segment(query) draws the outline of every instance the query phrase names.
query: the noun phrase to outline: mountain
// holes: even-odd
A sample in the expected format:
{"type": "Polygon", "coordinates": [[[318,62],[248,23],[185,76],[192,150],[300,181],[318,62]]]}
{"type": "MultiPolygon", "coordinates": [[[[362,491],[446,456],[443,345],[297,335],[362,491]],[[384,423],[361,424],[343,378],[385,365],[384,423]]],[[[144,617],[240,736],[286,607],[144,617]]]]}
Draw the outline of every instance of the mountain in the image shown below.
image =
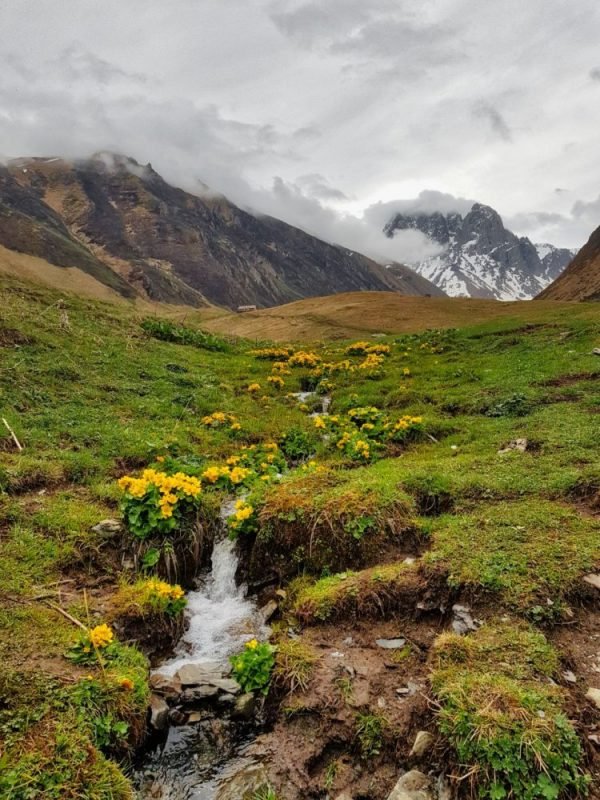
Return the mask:
{"type": "Polygon", "coordinates": [[[593,232],[588,241],[558,278],[537,296],[541,299],[555,300],[592,301],[600,301],[600,227],[593,232]]]}
{"type": "Polygon", "coordinates": [[[415,229],[422,232],[441,248],[441,252],[413,265],[413,269],[452,296],[462,296],[508,300],[529,300],[559,275],[573,257],[572,251],[547,245],[534,245],[527,237],[518,237],[505,228],[499,214],[488,206],[476,203],[465,216],[457,212],[408,215],[398,213],[385,225],[384,234],[391,238],[397,231],[415,229]]]}
{"type": "Polygon", "coordinates": [[[144,166],[125,156],[102,153],[85,160],[71,162],[58,158],[16,159],[0,170],[0,246],[41,257],[58,266],[77,267],[125,296],[140,296],[154,300],[196,306],[215,304],[231,308],[251,304],[267,307],[307,297],[350,291],[374,290],[426,295],[443,295],[436,287],[401,264],[389,269],[362,255],[322,241],[275,218],[250,214],[221,196],[208,194],[194,195],[169,185],[149,164],[144,166]]]}

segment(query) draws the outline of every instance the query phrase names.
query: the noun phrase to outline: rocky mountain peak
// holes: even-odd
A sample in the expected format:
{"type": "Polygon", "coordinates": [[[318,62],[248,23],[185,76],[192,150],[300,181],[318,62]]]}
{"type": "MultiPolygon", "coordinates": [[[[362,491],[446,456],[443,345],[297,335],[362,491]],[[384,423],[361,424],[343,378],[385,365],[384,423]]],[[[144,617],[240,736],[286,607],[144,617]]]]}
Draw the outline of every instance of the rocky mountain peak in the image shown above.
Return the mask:
{"type": "Polygon", "coordinates": [[[411,229],[419,230],[435,243],[443,247],[443,252],[412,265],[413,269],[437,285],[450,295],[494,298],[508,300],[532,298],[564,269],[574,255],[571,251],[547,245],[544,254],[540,255],[535,245],[526,237],[518,237],[506,228],[498,211],[487,205],[475,202],[466,215],[457,212],[443,213],[439,212],[410,214],[396,214],[384,228],[385,235],[392,238],[397,231],[411,229]]]}

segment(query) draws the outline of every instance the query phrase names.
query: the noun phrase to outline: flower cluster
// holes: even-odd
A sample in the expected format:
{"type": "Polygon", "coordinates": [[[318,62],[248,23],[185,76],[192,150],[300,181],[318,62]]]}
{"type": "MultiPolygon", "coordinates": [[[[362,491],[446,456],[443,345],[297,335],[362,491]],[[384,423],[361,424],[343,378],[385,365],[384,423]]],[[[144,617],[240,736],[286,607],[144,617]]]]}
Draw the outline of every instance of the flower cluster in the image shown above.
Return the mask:
{"type": "Polygon", "coordinates": [[[202,474],[202,479],[212,485],[218,488],[229,489],[237,487],[243,484],[252,474],[252,470],[248,468],[236,465],[240,457],[233,457],[227,461],[234,461],[222,466],[209,466],[202,474]]]}
{"type": "Polygon", "coordinates": [[[366,341],[358,341],[351,344],[346,348],[345,353],[348,355],[367,355],[372,354],[386,356],[390,354],[391,350],[390,345],[378,344],[373,344],[366,341]]]}
{"type": "Polygon", "coordinates": [[[292,347],[271,347],[269,348],[257,349],[250,351],[250,354],[259,359],[283,362],[288,360],[294,351],[292,347]]]}
{"type": "Polygon", "coordinates": [[[227,524],[231,538],[237,537],[241,533],[250,533],[256,530],[257,521],[254,507],[244,500],[238,500],[235,505],[236,510],[227,519],[227,524]]]}
{"type": "Polygon", "coordinates": [[[274,389],[279,390],[283,389],[285,382],[279,375],[272,375],[267,378],[267,381],[274,389]]]}
{"type": "Polygon", "coordinates": [[[209,428],[218,428],[227,427],[232,431],[238,431],[242,428],[235,415],[219,411],[215,411],[212,414],[204,416],[201,421],[202,425],[209,428]]]}
{"type": "Polygon", "coordinates": [[[287,375],[291,374],[291,370],[288,367],[286,362],[282,361],[275,361],[272,366],[272,372],[276,374],[283,375],[287,375]]]}
{"type": "Polygon", "coordinates": [[[274,658],[275,648],[267,643],[260,643],[255,639],[246,642],[243,652],[230,658],[233,676],[241,686],[244,692],[250,692],[259,689],[263,694],[267,694],[275,659],[274,658]]]}
{"type": "Polygon", "coordinates": [[[390,440],[397,442],[404,442],[411,438],[416,438],[424,432],[423,419],[421,416],[416,416],[404,415],[388,428],[388,435],[390,440]]]}
{"type": "Polygon", "coordinates": [[[314,352],[299,351],[291,356],[288,361],[288,365],[291,367],[314,368],[321,362],[321,358],[314,352]]]}
{"type": "Polygon", "coordinates": [[[383,355],[378,355],[375,353],[370,353],[366,356],[365,360],[358,365],[358,369],[363,370],[372,374],[379,373],[385,359],[383,355]]]}
{"type": "Polygon", "coordinates": [[[260,384],[256,382],[253,382],[247,386],[247,392],[251,394],[255,394],[259,392],[260,392],[261,388],[260,384]]]}
{"type": "Polygon", "coordinates": [[[86,664],[103,663],[111,658],[115,653],[116,644],[113,631],[107,624],[103,623],[93,628],[82,632],[75,643],[71,647],[66,654],[67,658],[77,664],[86,664]]]}
{"type": "Polygon", "coordinates": [[[178,527],[185,512],[195,506],[201,492],[201,484],[198,478],[179,472],[171,475],[151,469],[145,469],[140,478],[125,475],[117,483],[125,494],[122,504],[122,510],[129,529],[140,538],[145,538],[153,533],[166,533],[178,527]]]}
{"type": "Polygon", "coordinates": [[[151,578],[141,583],[140,593],[144,598],[147,604],[156,610],[166,613],[171,616],[175,616],[181,612],[186,604],[185,594],[182,588],[178,585],[173,585],[157,578],[151,578]]]}

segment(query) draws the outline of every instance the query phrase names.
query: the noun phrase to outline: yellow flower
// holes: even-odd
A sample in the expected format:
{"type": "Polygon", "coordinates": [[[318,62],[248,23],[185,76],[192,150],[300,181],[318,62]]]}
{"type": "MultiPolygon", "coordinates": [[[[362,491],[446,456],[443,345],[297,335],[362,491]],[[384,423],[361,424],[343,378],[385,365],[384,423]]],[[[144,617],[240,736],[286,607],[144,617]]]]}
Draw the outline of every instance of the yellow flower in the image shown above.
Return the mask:
{"type": "Polygon", "coordinates": [[[258,646],[258,642],[255,638],[245,643],[245,648],[251,650],[255,650],[258,646]]]}
{"type": "Polygon", "coordinates": [[[202,474],[202,478],[206,480],[210,483],[215,483],[220,476],[220,472],[219,467],[213,466],[206,469],[202,474]]]}
{"type": "Polygon", "coordinates": [[[134,684],[132,680],[128,678],[121,678],[119,682],[120,686],[124,689],[128,691],[132,691],[134,687],[134,684]]]}
{"type": "Polygon", "coordinates": [[[314,418],[314,426],[318,429],[324,429],[326,428],[326,424],[324,420],[321,416],[318,416],[314,418]]]}
{"type": "Polygon", "coordinates": [[[409,368],[408,367],[404,367],[406,368],[403,368],[403,375],[406,376],[410,376],[411,372],[409,368]]]}
{"type": "Polygon", "coordinates": [[[259,383],[252,383],[248,385],[247,390],[250,393],[255,393],[259,391],[260,391],[261,387],[259,383]]]}
{"type": "Polygon", "coordinates": [[[101,649],[109,645],[114,640],[114,634],[111,628],[106,624],[102,624],[97,626],[89,631],[89,640],[95,648],[101,649]]]}

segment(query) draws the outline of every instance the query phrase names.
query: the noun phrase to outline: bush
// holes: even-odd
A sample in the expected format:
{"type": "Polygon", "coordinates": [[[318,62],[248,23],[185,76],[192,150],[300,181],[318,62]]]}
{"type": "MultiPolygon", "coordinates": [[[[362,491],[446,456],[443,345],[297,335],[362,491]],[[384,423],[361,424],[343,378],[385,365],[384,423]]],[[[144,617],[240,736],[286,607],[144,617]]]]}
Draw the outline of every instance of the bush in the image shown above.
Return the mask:
{"type": "Polygon", "coordinates": [[[207,350],[222,352],[227,352],[231,350],[230,345],[223,339],[212,334],[188,328],[166,320],[148,318],[141,323],[141,327],[147,334],[156,339],[179,344],[188,345],[207,350]]]}
{"type": "Polygon", "coordinates": [[[274,649],[269,643],[259,643],[256,639],[246,642],[243,652],[230,658],[232,666],[232,673],[244,692],[258,690],[267,695],[272,672],[275,662],[274,649]]]}
{"type": "Polygon", "coordinates": [[[297,427],[293,427],[279,440],[279,447],[286,458],[293,462],[301,461],[309,458],[315,452],[315,442],[305,431],[297,427]]]}

